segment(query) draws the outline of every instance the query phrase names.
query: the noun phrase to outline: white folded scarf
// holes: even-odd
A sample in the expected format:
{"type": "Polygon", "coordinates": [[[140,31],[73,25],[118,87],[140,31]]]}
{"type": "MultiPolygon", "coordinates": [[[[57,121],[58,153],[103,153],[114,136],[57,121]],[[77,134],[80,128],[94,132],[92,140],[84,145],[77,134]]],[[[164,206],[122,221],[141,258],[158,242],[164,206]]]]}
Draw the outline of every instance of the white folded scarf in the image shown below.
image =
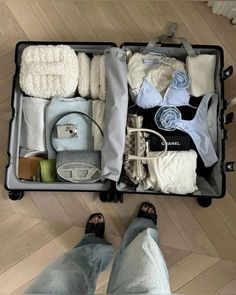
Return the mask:
{"type": "Polygon", "coordinates": [[[22,108],[23,116],[22,120],[21,135],[21,147],[41,152],[46,152],[45,131],[45,121],[44,117],[46,108],[50,100],[32,97],[23,97],[22,108]]]}
{"type": "Polygon", "coordinates": [[[90,78],[91,84],[90,82],[91,92],[91,98],[94,99],[98,99],[99,97],[99,89],[100,71],[100,57],[101,56],[97,55],[93,57],[91,63],[91,69],[90,78]]]}
{"type": "Polygon", "coordinates": [[[82,53],[78,53],[78,67],[79,71],[78,90],[80,96],[85,98],[90,96],[90,73],[91,61],[89,57],[88,57],[86,53],[80,52],[82,53]]]}
{"type": "MultiPolygon", "coordinates": [[[[156,191],[160,191],[164,193],[183,194],[193,193],[197,189],[196,182],[197,176],[196,172],[197,162],[197,154],[193,149],[188,151],[169,151],[162,157],[152,160],[147,161],[148,166],[149,176],[146,181],[146,185],[145,189],[153,189],[156,191]]],[[[160,152],[149,152],[147,156],[152,157],[160,152]]]]}
{"type": "Polygon", "coordinates": [[[106,95],[106,80],[105,63],[105,57],[106,56],[102,55],[100,61],[100,82],[99,95],[99,99],[100,99],[104,101],[105,101],[106,95]]]}
{"type": "Polygon", "coordinates": [[[91,99],[98,99],[105,100],[106,92],[106,83],[105,64],[105,56],[103,55],[95,55],[92,60],[91,65],[90,84],[91,99]]]}
{"type": "Polygon", "coordinates": [[[190,94],[197,97],[202,96],[208,93],[215,92],[214,78],[216,62],[216,56],[213,54],[200,54],[192,57],[190,56],[189,55],[186,59],[186,65],[189,77],[190,77],[190,84],[189,91],[190,89],[190,94]]]}

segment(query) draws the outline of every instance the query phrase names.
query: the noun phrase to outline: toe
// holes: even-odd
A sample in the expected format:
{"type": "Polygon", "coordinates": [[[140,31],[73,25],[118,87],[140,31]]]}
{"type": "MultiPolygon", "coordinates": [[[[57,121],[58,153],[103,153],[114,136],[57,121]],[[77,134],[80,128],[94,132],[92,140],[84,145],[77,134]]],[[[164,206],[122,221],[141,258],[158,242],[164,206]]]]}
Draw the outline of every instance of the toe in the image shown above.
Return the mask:
{"type": "Polygon", "coordinates": [[[104,221],[104,219],[102,215],[98,215],[98,221],[99,223],[103,223],[104,221]]]}
{"type": "Polygon", "coordinates": [[[99,223],[99,217],[97,216],[94,217],[95,221],[95,224],[99,223]]]}
{"type": "Polygon", "coordinates": [[[153,207],[149,207],[148,210],[149,215],[150,213],[154,213],[154,211],[153,207]]]}
{"type": "Polygon", "coordinates": [[[94,223],[94,217],[93,217],[89,219],[89,223],[94,223]]]}
{"type": "Polygon", "coordinates": [[[147,212],[148,208],[148,205],[146,204],[145,203],[142,207],[142,211],[147,212]]]}

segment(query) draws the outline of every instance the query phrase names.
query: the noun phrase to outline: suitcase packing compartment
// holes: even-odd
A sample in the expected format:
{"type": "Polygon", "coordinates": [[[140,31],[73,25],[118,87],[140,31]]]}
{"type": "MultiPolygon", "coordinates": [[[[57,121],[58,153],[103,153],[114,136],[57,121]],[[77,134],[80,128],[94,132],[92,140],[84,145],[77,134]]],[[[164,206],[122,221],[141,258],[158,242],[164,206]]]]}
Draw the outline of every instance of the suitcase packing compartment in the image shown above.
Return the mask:
{"type": "MultiPolygon", "coordinates": [[[[100,197],[101,201],[123,201],[123,193],[136,194],[143,194],[164,195],[164,193],[150,189],[144,191],[135,188],[131,185],[125,184],[120,179],[120,169],[115,169],[122,164],[126,130],[126,121],[129,110],[128,104],[129,96],[127,77],[127,67],[126,60],[127,52],[138,53],[143,53],[147,45],[146,43],[123,43],[119,49],[114,43],[72,42],[39,42],[23,41],[16,44],[15,57],[16,70],[13,81],[11,108],[12,106],[12,118],[10,122],[9,133],[8,156],[9,160],[6,168],[5,187],[9,192],[9,197],[13,200],[17,200],[22,198],[25,191],[93,191],[100,192],[100,197]],[[103,181],[91,183],[80,183],[64,182],[60,181],[48,183],[23,180],[18,178],[20,140],[22,135],[21,133],[22,117],[22,92],[19,82],[19,75],[21,63],[22,52],[27,46],[34,45],[58,45],[61,44],[68,45],[77,52],[84,52],[88,54],[105,54],[107,86],[105,120],[102,154],[103,169],[102,169],[103,181]]],[[[202,165],[197,167],[198,174],[197,179],[198,190],[191,194],[184,195],[174,194],[168,194],[166,195],[196,197],[200,205],[205,207],[210,205],[212,198],[220,198],[225,195],[226,187],[226,181],[225,172],[231,171],[235,170],[235,162],[224,162],[225,154],[225,141],[226,137],[225,124],[229,124],[233,119],[233,113],[223,114],[228,106],[224,97],[224,80],[231,76],[232,72],[232,65],[224,70],[224,63],[223,50],[220,46],[206,45],[191,45],[196,54],[212,54],[216,55],[215,79],[215,91],[218,96],[217,119],[217,151],[218,161],[212,167],[206,168],[202,165]]],[[[181,61],[185,61],[188,54],[186,50],[191,50],[185,40],[181,39],[182,44],[171,43],[175,37],[176,25],[171,25],[168,33],[149,42],[148,47],[148,51],[166,55],[168,57],[174,57],[181,61]]]]}

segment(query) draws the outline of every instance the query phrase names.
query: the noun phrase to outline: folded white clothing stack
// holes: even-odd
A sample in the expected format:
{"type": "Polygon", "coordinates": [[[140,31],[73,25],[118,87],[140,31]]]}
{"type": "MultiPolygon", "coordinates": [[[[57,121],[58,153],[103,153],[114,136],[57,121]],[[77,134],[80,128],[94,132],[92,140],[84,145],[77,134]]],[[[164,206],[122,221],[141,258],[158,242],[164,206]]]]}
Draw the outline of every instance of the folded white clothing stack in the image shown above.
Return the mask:
{"type": "Polygon", "coordinates": [[[103,55],[95,55],[92,60],[91,65],[90,85],[91,94],[91,98],[94,99],[98,99],[105,100],[106,92],[106,85],[105,66],[105,56],[103,55]]]}
{"type": "Polygon", "coordinates": [[[81,97],[82,97],[86,98],[90,96],[90,79],[91,61],[90,59],[85,52],[79,52],[78,55],[78,68],[79,72],[78,87],[78,91],[81,97]]]}
{"type": "Polygon", "coordinates": [[[190,80],[190,84],[189,91],[190,89],[190,94],[197,97],[202,96],[208,93],[215,92],[215,85],[214,80],[216,61],[216,55],[212,54],[200,54],[196,56],[187,56],[186,61],[186,66],[190,80]]]}
{"type": "Polygon", "coordinates": [[[174,71],[179,70],[185,70],[184,62],[180,61],[175,58],[170,58],[166,57],[164,62],[156,61],[155,55],[151,54],[147,54],[135,53],[130,58],[128,62],[128,72],[127,77],[130,88],[131,95],[134,99],[138,93],[143,82],[145,78],[152,85],[159,91],[162,96],[163,96],[166,90],[170,84],[172,79],[172,75],[174,71]],[[149,62],[145,62],[146,59],[149,62]]]}
{"type": "MultiPolygon", "coordinates": [[[[146,181],[145,189],[153,189],[164,193],[183,194],[193,193],[194,191],[198,189],[196,185],[197,173],[196,175],[197,161],[197,154],[193,149],[188,151],[169,151],[162,157],[152,160],[147,161],[148,166],[149,176],[146,181]]],[[[147,156],[152,157],[158,155],[159,152],[149,152],[147,156]]]]}
{"type": "Polygon", "coordinates": [[[44,118],[45,110],[50,100],[45,99],[30,97],[22,97],[22,112],[23,114],[21,130],[21,144],[20,142],[21,147],[28,150],[42,152],[46,152],[45,129],[45,122],[44,118]]]}
{"type": "Polygon", "coordinates": [[[29,46],[24,49],[21,60],[20,79],[20,85],[23,91],[28,95],[35,97],[46,98],[48,99],[54,96],[68,97],[74,95],[78,84],[78,60],[75,51],[68,45],[39,45],[35,46],[29,46]]]}
{"type": "Polygon", "coordinates": [[[81,97],[85,97],[86,98],[90,97],[95,100],[98,99],[105,101],[106,93],[106,85],[105,62],[105,55],[95,55],[91,60],[86,53],[80,52],[82,53],[78,53],[79,78],[78,85],[78,91],[81,97]]]}
{"type": "MultiPolygon", "coordinates": [[[[95,121],[100,127],[102,130],[103,131],[104,130],[105,112],[105,108],[106,104],[104,101],[100,100],[93,100],[92,103],[92,116],[95,121]]],[[[103,141],[102,135],[96,124],[93,123],[92,126],[92,133],[94,140],[94,150],[96,150],[97,151],[102,149],[102,145],[103,141]]]]}

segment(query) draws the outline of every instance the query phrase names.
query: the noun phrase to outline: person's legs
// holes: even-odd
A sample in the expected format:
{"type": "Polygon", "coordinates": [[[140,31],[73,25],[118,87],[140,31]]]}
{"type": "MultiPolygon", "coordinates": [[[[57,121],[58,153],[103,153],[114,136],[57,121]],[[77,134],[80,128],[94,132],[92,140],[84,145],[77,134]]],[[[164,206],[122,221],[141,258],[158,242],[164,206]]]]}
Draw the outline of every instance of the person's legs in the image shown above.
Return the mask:
{"type": "Polygon", "coordinates": [[[102,223],[104,225],[104,220],[102,214],[100,218],[98,214],[90,217],[86,229],[86,234],[84,237],[76,247],[68,252],[47,268],[41,273],[31,285],[26,292],[26,294],[57,294],[62,295],[87,294],[91,294],[94,292],[97,278],[100,272],[104,270],[112,259],[113,251],[112,246],[102,238],[104,233],[104,227],[102,230],[102,223]]]}
{"type": "Polygon", "coordinates": [[[143,203],[139,211],[138,217],[133,220],[129,226],[125,234],[121,245],[113,265],[108,287],[107,293],[111,294],[115,293],[120,294],[132,294],[136,293],[139,294],[150,293],[169,294],[170,292],[168,273],[166,265],[160,249],[158,245],[158,233],[156,227],[156,212],[154,206],[148,203],[143,203]]]}

